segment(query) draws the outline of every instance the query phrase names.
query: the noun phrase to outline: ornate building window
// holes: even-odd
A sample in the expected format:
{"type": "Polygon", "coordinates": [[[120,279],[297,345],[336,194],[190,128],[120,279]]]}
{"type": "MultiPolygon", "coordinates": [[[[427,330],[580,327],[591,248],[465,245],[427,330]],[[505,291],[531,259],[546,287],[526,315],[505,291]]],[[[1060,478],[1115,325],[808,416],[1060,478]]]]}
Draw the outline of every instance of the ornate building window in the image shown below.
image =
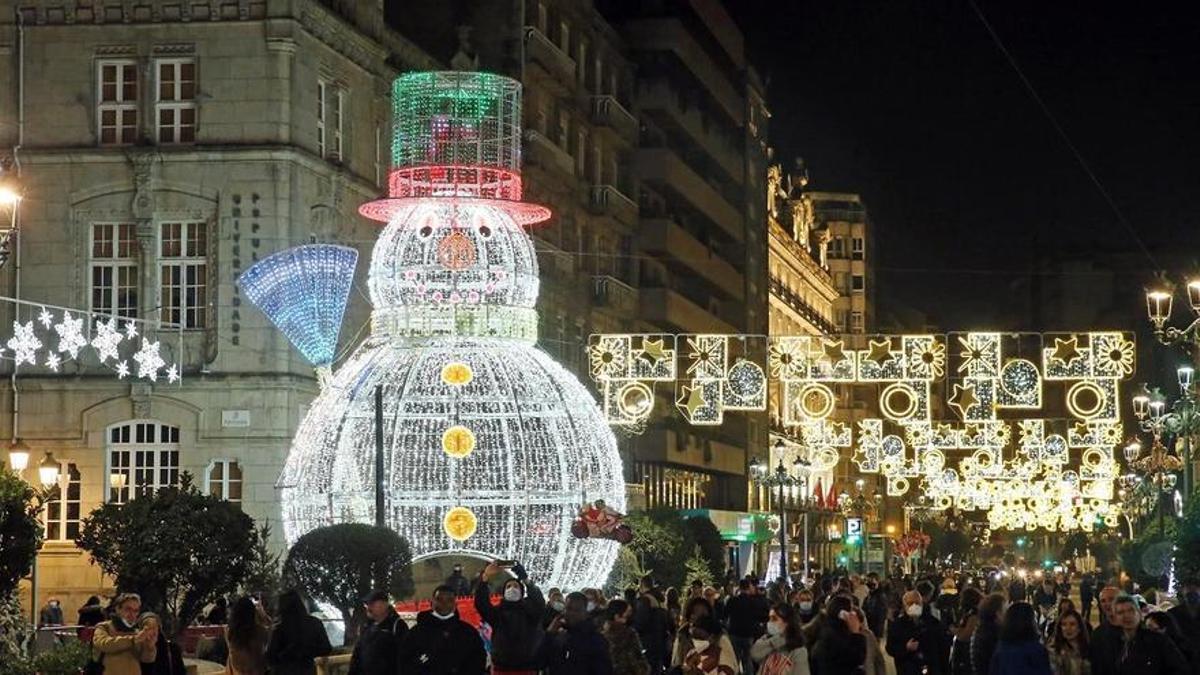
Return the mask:
{"type": "Polygon", "coordinates": [[[96,223],[91,226],[90,270],[91,274],[91,311],[126,318],[136,318],[138,314],[138,247],[135,224],[130,223],[96,223]]]}
{"type": "Polygon", "coordinates": [[[164,144],[194,143],[196,127],[196,107],[195,96],[196,90],[195,61],[190,59],[161,59],[156,61],[156,102],[155,107],[158,143],[164,144]]]}
{"type": "Polygon", "coordinates": [[[135,60],[102,60],[97,63],[97,134],[101,145],[128,145],[136,142],[138,131],[138,79],[137,64],[135,60]]]}
{"type": "Polygon", "coordinates": [[[46,503],[45,518],[45,538],[50,541],[73,541],[79,536],[81,520],[81,475],[75,463],[67,463],[60,479],[60,489],[58,497],[46,503]]]}
{"type": "Polygon", "coordinates": [[[162,322],[181,326],[189,329],[202,328],[206,325],[207,311],[207,239],[206,222],[175,222],[160,224],[160,303],[162,307],[162,322]]]}
{"type": "Polygon", "coordinates": [[[111,477],[120,476],[120,481],[109,481],[109,502],[123,504],[136,497],[151,494],[159,489],[177,485],[179,481],[179,428],[152,421],[133,421],[109,427],[106,450],[108,469],[106,473],[111,477]]]}

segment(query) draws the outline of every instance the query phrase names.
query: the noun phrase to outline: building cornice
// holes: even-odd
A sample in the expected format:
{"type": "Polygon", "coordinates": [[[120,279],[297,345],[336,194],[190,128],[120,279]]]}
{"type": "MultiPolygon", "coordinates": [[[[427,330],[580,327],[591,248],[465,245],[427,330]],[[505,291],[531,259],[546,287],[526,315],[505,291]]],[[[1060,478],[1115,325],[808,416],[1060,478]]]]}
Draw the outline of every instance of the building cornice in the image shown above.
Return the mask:
{"type": "Polygon", "coordinates": [[[823,268],[814,260],[807,250],[802,247],[774,219],[768,218],[770,243],[775,243],[788,255],[784,260],[794,260],[796,264],[789,265],[803,276],[809,279],[817,289],[830,299],[836,298],[839,294],[833,282],[832,275],[829,271],[823,268]]]}

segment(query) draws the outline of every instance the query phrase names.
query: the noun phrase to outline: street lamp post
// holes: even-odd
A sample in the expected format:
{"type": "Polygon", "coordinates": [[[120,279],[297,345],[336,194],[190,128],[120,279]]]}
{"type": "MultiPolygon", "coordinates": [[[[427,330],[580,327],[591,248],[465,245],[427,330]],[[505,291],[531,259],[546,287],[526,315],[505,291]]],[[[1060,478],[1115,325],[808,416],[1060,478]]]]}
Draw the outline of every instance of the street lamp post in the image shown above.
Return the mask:
{"type": "MultiPolygon", "coordinates": [[[[787,528],[784,489],[800,485],[803,481],[789,473],[780,457],[774,470],[770,471],[767,464],[757,458],[753,458],[750,463],[751,473],[751,479],[757,486],[776,489],[778,495],[777,504],[779,513],[780,525],[779,539],[780,543],[780,575],[790,581],[789,566],[789,557],[787,547],[787,528]]],[[[804,561],[807,574],[807,560],[804,561]]]]}
{"type": "MultiPolygon", "coordinates": [[[[1178,456],[1171,454],[1161,441],[1165,405],[1160,401],[1145,401],[1140,396],[1135,398],[1135,414],[1152,435],[1152,445],[1149,453],[1143,456],[1141,444],[1134,440],[1124,447],[1124,455],[1130,467],[1145,475],[1153,491],[1157,512],[1160,536],[1164,534],[1164,515],[1162,502],[1165,496],[1174,492],[1177,479],[1175,473],[1185,465],[1178,456]]],[[[1127,487],[1134,487],[1139,483],[1137,475],[1126,476],[1127,487]]]]}
{"type": "Polygon", "coordinates": [[[1186,501],[1195,487],[1191,440],[1200,430],[1193,378],[1196,367],[1200,367],[1200,279],[1191,279],[1186,282],[1186,293],[1189,305],[1195,315],[1186,327],[1180,328],[1165,325],[1171,317],[1174,295],[1172,291],[1161,287],[1147,291],[1146,298],[1148,318],[1153,326],[1156,339],[1165,346],[1180,346],[1188,350],[1191,364],[1180,367],[1177,374],[1182,397],[1171,406],[1169,432],[1182,441],[1183,480],[1183,494],[1186,501]]]}
{"type": "MultiPolygon", "coordinates": [[[[54,498],[61,474],[61,467],[50,452],[46,452],[44,457],[38,466],[38,479],[42,487],[41,491],[37,493],[37,512],[40,516],[42,508],[47,501],[54,498]]],[[[10,445],[9,456],[10,465],[15,474],[22,475],[28,467],[30,456],[29,447],[18,438],[10,445]]],[[[38,628],[38,607],[37,603],[38,585],[38,559],[41,549],[40,544],[35,553],[31,574],[31,622],[35,636],[38,628]]]]}

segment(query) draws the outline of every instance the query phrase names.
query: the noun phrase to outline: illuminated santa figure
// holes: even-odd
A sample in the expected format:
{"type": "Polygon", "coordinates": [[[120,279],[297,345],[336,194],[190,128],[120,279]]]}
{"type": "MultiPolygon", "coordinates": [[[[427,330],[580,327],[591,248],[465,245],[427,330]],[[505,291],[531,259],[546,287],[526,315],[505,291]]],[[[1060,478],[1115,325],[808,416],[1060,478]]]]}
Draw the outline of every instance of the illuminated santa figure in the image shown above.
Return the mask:
{"type": "MultiPolygon", "coordinates": [[[[371,254],[368,285],[373,308],[370,335],[336,371],[325,375],[326,384],[298,429],[281,479],[284,527],[289,544],[311,529],[330,524],[374,521],[375,389],[382,386],[386,523],[410,542],[415,560],[448,555],[519,560],[542,583],[572,588],[602,585],[615,559],[618,544],[610,539],[573,537],[570,530],[582,504],[600,500],[616,511],[624,511],[624,484],[616,442],[593,398],[574,376],[536,347],[538,272],[533,241],[523,228],[550,218],[547,208],[521,201],[520,84],[485,72],[408,73],[394,81],[394,134],[388,197],[365,204],[360,212],[386,224],[371,254]]],[[[302,320],[295,331],[312,330],[302,320]]]]}

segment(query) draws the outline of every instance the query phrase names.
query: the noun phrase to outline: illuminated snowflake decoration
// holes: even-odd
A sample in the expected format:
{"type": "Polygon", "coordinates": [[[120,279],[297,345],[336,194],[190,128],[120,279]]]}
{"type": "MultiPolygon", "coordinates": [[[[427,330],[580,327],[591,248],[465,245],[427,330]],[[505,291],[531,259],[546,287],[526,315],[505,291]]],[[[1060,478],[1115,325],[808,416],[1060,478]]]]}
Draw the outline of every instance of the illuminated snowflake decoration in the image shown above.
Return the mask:
{"type": "Polygon", "coordinates": [[[24,363],[35,365],[37,352],[42,346],[42,342],[36,337],[33,322],[31,321],[24,324],[13,322],[13,337],[7,341],[7,347],[13,352],[15,364],[19,366],[24,363]]]}
{"type": "Polygon", "coordinates": [[[169,383],[176,383],[180,378],[178,367],[176,364],[171,364],[168,368],[166,372],[166,376],[169,383]]]}
{"type": "Polygon", "coordinates": [[[133,356],[133,360],[138,364],[137,374],[138,378],[147,378],[153,381],[157,379],[158,371],[166,364],[159,352],[160,346],[159,342],[153,342],[143,337],[140,350],[133,356]]]}
{"type": "Polygon", "coordinates": [[[46,358],[44,365],[53,371],[58,372],[61,362],[60,357],[55,353],[49,353],[46,358]]]}
{"type": "Polygon", "coordinates": [[[44,307],[40,310],[37,321],[45,328],[49,329],[53,323],[53,315],[44,307]]]}
{"type": "Polygon", "coordinates": [[[96,336],[92,339],[91,344],[101,362],[106,362],[111,359],[116,360],[119,356],[118,347],[125,337],[117,328],[116,318],[111,318],[107,321],[98,321],[96,327],[96,336]]]}
{"type": "MultiPolygon", "coordinates": [[[[569,532],[582,504],[599,499],[621,512],[625,506],[625,488],[616,441],[595,401],[577,379],[536,346],[539,278],[533,241],[521,226],[547,218],[547,210],[521,200],[519,84],[509,79],[484,73],[410,73],[397,79],[393,94],[395,139],[388,197],[362,206],[361,214],[387,223],[373,249],[367,283],[373,308],[372,333],[332,374],[297,431],[280,482],[284,529],[289,544],[310,530],[333,523],[374,521],[374,390],[383,387],[386,523],[410,542],[414,561],[447,556],[519,560],[540,584],[576,588],[603,585],[618,554],[615,541],[573,537],[569,532]]],[[[592,353],[592,367],[609,368],[601,353],[592,353]]]]}
{"type": "Polygon", "coordinates": [[[83,318],[75,318],[68,312],[64,311],[62,321],[53,327],[59,338],[57,349],[58,353],[68,353],[72,359],[77,358],[80,350],[89,344],[82,331],[83,318]]]}
{"type": "Polygon", "coordinates": [[[125,336],[130,339],[137,337],[139,335],[136,321],[130,320],[125,322],[125,336]]]}
{"type": "Polygon", "coordinates": [[[128,365],[126,361],[122,360],[116,364],[116,372],[119,379],[123,379],[127,377],[130,373],[128,365]]]}

